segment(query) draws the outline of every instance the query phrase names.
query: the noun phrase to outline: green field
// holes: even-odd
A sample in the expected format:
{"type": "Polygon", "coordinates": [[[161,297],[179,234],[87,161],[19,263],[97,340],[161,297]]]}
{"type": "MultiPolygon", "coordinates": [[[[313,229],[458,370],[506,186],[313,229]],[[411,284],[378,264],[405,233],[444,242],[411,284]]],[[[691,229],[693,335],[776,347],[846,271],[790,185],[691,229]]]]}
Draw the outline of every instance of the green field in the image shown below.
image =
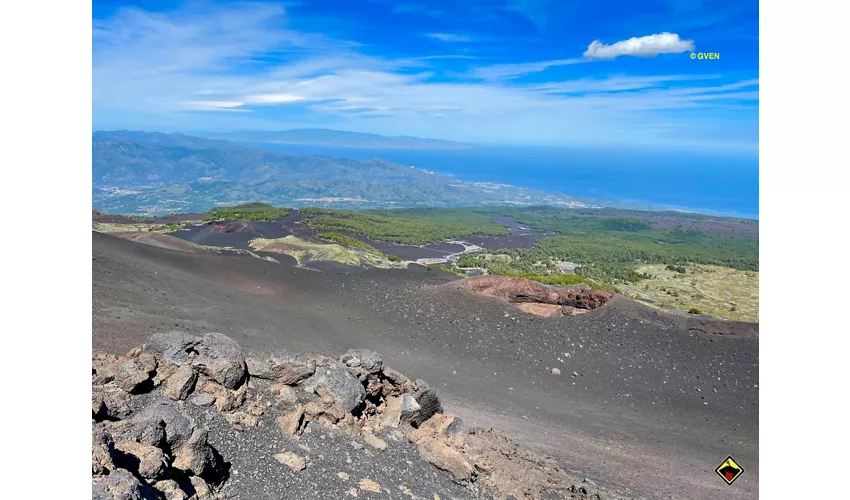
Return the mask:
{"type": "Polygon", "coordinates": [[[759,273],[709,265],[681,266],[683,273],[672,270],[662,265],[647,265],[638,267],[638,271],[650,276],[635,283],[618,285],[619,292],[636,299],[644,299],[657,307],[672,308],[685,311],[696,309],[702,313],[725,319],[758,322],[759,316],[759,273]]]}
{"type": "Polygon", "coordinates": [[[345,231],[361,235],[375,240],[414,245],[422,245],[475,234],[498,235],[506,235],[510,233],[502,224],[496,224],[489,216],[464,209],[421,209],[365,211],[361,212],[313,208],[300,209],[305,221],[312,227],[334,231],[345,231]]]}
{"type": "Polygon", "coordinates": [[[299,265],[312,261],[314,262],[321,261],[334,262],[351,266],[363,266],[383,268],[405,268],[407,263],[396,260],[392,260],[386,255],[378,251],[369,251],[347,247],[337,243],[315,243],[290,235],[283,238],[273,239],[256,238],[248,244],[253,250],[288,255],[294,258],[299,265]]]}
{"type": "Polygon", "coordinates": [[[203,221],[230,220],[273,221],[291,214],[291,209],[274,207],[265,203],[247,203],[245,204],[229,207],[223,207],[213,208],[208,216],[203,221]]]}

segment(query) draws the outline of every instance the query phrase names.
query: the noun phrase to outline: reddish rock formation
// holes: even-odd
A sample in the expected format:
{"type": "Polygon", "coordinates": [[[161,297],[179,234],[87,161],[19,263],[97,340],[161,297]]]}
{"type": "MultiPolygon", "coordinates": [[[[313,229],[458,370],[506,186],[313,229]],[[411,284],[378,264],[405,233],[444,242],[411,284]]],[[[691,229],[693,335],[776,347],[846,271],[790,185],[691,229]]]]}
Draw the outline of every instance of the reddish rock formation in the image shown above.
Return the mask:
{"type": "Polygon", "coordinates": [[[594,309],[603,305],[612,298],[613,293],[589,289],[585,287],[556,287],[546,285],[520,277],[489,276],[468,279],[465,283],[466,287],[475,292],[487,296],[503,299],[513,303],[548,305],[546,306],[524,306],[520,308],[527,312],[544,316],[552,316],[560,314],[569,315],[594,309]],[[560,313],[556,308],[550,306],[560,306],[560,313]]]}

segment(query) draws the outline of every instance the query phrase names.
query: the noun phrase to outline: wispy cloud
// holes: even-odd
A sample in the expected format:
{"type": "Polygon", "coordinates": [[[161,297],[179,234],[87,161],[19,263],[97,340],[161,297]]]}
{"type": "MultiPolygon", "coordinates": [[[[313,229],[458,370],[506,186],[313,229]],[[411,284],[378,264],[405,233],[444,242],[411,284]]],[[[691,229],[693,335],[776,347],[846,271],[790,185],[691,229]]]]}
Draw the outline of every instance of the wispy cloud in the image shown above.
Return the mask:
{"type": "Polygon", "coordinates": [[[424,36],[431,38],[442,41],[447,42],[471,42],[476,40],[475,38],[467,35],[448,33],[428,33],[424,36]]]}
{"type": "Polygon", "coordinates": [[[583,54],[587,59],[614,59],[621,56],[654,57],[663,54],[676,54],[694,50],[694,42],[690,40],[681,40],[678,34],[665,32],[661,33],[640,37],[635,37],[607,45],[595,39],[583,54]]]}
{"type": "Polygon", "coordinates": [[[542,72],[550,68],[587,62],[585,60],[578,58],[576,59],[562,59],[527,63],[503,64],[475,68],[471,71],[471,75],[477,78],[486,79],[502,79],[542,72]]]}
{"type": "Polygon", "coordinates": [[[622,142],[659,143],[705,139],[706,124],[668,113],[710,112],[711,129],[747,132],[757,118],[758,80],[730,81],[718,75],[604,75],[594,78],[554,78],[548,69],[588,62],[585,57],[481,66],[481,61],[464,56],[446,55],[387,59],[361,53],[355,44],[293,29],[282,7],[263,3],[155,14],[136,9],[124,9],[112,18],[93,23],[93,110],[96,121],[132,117],[145,124],[193,123],[185,112],[209,112],[200,126],[215,128],[284,128],[298,123],[382,133],[434,136],[479,142],[598,143],[622,142]],[[430,64],[450,56],[467,70],[458,78],[441,77],[430,64]],[[512,77],[537,73],[536,83],[522,83],[512,77]]]}
{"type": "Polygon", "coordinates": [[[549,17],[549,9],[555,2],[552,0],[507,0],[503,8],[508,11],[513,11],[525,17],[539,29],[543,30],[547,28],[549,17]]]}

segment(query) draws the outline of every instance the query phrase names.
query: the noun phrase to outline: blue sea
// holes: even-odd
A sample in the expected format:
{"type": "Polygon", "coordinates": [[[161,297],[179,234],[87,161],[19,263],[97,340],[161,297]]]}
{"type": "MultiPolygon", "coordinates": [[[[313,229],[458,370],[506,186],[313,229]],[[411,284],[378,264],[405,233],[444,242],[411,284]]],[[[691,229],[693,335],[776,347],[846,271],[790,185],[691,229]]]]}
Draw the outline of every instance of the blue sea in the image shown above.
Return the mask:
{"type": "Polygon", "coordinates": [[[636,150],[604,150],[518,147],[478,147],[467,150],[411,150],[343,148],[262,143],[242,143],[246,146],[298,155],[318,155],[359,159],[380,158],[405,165],[451,174],[461,180],[503,183],[557,193],[643,205],[654,208],[664,208],[757,219],[759,208],[759,174],[757,157],[636,150]]]}

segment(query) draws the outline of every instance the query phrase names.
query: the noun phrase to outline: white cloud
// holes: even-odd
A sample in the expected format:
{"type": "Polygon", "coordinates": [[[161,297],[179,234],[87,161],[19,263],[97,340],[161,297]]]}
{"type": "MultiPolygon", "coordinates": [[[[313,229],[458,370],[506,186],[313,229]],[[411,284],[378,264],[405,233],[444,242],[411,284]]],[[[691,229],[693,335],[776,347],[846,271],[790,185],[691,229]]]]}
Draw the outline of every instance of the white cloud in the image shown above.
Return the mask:
{"type": "Polygon", "coordinates": [[[652,57],[662,54],[675,54],[694,50],[694,42],[690,40],[681,40],[678,34],[665,32],[659,34],[655,34],[642,37],[635,37],[608,45],[596,40],[591,43],[583,54],[586,59],[614,59],[621,56],[652,57]]]}
{"type": "Polygon", "coordinates": [[[258,104],[280,104],[296,102],[305,100],[306,98],[302,96],[291,94],[262,94],[260,95],[252,95],[246,97],[246,102],[258,104]]]}
{"type": "Polygon", "coordinates": [[[471,37],[466,35],[447,33],[428,33],[424,36],[446,42],[470,42],[475,40],[471,37]]]}
{"type": "MultiPolygon", "coordinates": [[[[239,101],[187,101],[183,103],[184,109],[193,110],[208,110],[213,111],[217,110],[222,111],[235,111],[234,108],[238,108],[244,105],[246,103],[239,101]]],[[[244,112],[248,110],[240,110],[244,112]]]]}

